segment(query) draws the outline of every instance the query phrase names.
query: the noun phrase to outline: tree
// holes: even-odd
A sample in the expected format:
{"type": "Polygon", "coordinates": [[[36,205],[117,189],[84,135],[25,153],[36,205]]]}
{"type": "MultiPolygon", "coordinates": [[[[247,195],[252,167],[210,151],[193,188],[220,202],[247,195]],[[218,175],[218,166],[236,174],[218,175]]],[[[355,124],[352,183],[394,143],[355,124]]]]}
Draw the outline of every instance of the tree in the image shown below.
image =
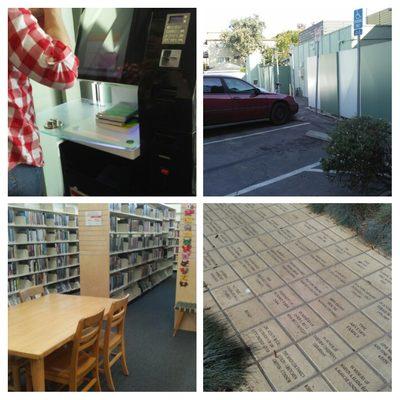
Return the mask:
{"type": "Polygon", "coordinates": [[[290,49],[291,45],[297,45],[299,40],[299,30],[293,30],[280,33],[274,37],[275,41],[275,47],[271,48],[264,48],[263,52],[264,64],[269,65],[276,63],[276,57],[278,57],[278,61],[279,65],[287,65],[290,57],[290,49]]]}
{"type": "Polygon", "coordinates": [[[229,27],[229,29],[222,32],[221,37],[222,43],[229,48],[238,56],[241,63],[244,64],[246,58],[252,53],[257,50],[262,51],[264,47],[263,40],[263,31],[265,28],[265,23],[260,19],[258,15],[252,15],[254,16],[231,20],[229,27]]]}

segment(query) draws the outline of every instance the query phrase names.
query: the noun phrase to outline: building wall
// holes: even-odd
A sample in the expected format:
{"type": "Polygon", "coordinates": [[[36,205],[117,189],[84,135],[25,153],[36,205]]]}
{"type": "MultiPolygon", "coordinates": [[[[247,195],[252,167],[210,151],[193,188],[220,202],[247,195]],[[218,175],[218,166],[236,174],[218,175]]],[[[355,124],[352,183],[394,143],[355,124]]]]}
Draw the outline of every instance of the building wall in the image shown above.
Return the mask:
{"type": "Polygon", "coordinates": [[[372,14],[367,16],[366,19],[367,24],[380,25],[392,25],[392,8],[388,8],[386,9],[372,14]]]}
{"type": "Polygon", "coordinates": [[[313,41],[315,37],[316,32],[320,31],[322,34],[326,35],[330,33],[351,25],[353,23],[350,21],[321,21],[304,30],[299,34],[299,42],[300,44],[304,43],[308,41],[313,41]]]}
{"type": "Polygon", "coordinates": [[[236,63],[236,54],[230,49],[222,45],[221,41],[215,41],[213,42],[209,42],[206,50],[208,54],[207,64],[208,68],[214,68],[218,64],[226,62],[232,63],[236,63]]]}

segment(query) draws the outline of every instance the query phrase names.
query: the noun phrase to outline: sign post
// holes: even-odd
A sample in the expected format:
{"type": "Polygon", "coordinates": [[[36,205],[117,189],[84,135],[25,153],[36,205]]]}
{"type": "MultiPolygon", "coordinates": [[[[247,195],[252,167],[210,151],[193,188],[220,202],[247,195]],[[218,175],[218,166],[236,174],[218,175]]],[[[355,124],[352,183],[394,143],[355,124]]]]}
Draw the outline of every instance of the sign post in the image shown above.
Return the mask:
{"type": "Polygon", "coordinates": [[[353,24],[354,28],[353,34],[357,37],[357,116],[360,117],[361,115],[361,79],[360,75],[361,63],[361,51],[360,38],[363,32],[363,8],[354,10],[353,24]]]}

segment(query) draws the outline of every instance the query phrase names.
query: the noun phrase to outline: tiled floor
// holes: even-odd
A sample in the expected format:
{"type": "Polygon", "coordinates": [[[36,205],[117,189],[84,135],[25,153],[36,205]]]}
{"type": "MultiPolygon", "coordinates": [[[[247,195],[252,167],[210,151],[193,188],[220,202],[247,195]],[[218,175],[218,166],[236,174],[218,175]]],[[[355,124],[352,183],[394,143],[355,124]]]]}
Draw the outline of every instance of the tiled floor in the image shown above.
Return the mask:
{"type": "Polygon", "coordinates": [[[352,231],[339,226],[328,217],[314,214],[304,204],[207,204],[204,209],[204,305],[206,313],[216,313],[229,327],[232,335],[238,335],[243,344],[251,346],[254,362],[250,369],[249,379],[244,391],[391,391],[391,260],[362,243],[352,231]]]}

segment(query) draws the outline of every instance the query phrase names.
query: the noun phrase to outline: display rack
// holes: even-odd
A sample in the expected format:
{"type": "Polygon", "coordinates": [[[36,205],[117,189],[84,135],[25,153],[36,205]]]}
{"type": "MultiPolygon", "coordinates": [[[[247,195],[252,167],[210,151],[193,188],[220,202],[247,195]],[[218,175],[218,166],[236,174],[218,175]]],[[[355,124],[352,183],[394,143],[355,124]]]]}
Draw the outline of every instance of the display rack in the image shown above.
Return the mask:
{"type": "Polygon", "coordinates": [[[19,303],[18,292],[25,288],[36,285],[43,285],[46,293],[79,293],[80,287],[79,230],[76,205],[68,204],[9,204],[8,209],[8,301],[10,306],[19,303]]]}
{"type": "Polygon", "coordinates": [[[175,311],[174,336],[179,329],[183,330],[196,331],[196,230],[196,221],[197,217],[195,204],[184,203],[181,208],[179,243],[176,288],[175,311]]]}
{"type": "Polygon", "coordinates": [[[129,293],[129,302],[143,294],[172,275],[173,269],[174,247],[176,243],[176,213],[174,209],[164,204],[122,203],[110,204],[80,204],[79,213],[81,260],[81,295],[112,297],[122,297],[129,293]]]}

